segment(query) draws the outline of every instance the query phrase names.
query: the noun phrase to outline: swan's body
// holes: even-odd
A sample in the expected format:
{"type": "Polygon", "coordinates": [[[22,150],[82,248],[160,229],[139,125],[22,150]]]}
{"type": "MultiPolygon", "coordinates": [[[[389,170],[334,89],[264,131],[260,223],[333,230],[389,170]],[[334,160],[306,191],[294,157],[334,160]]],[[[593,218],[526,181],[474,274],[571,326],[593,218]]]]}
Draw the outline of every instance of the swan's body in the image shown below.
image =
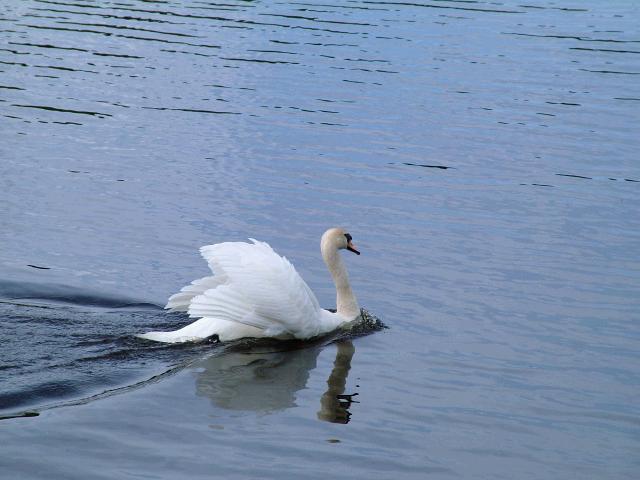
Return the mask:
{"type": "Polygon", "coordinates": [[[187,311],[189,316],[198,320],[176,331],[164,332],[150,332],[140,335],[141,338],[168,343],[195,341],[217,335],[221,342],[246,337],[266,337],[306,339],[334,330],[360,317],[360,309],[349,284],[348,275],[338,250],[347,249],[360,254],[351,243],[351,236],[338,228],[332,228],[325,232],[321,240],[321,253],[335,283],[337,294],[337,309],[335,313],[322,309],[313,293],[288,260],[280,256],[266,243],[250,239],[253,243],[229,242],[201,247],[200,251],[215,275],[196,280],[169,298],[166,308],[175,311],[187,311]]]}

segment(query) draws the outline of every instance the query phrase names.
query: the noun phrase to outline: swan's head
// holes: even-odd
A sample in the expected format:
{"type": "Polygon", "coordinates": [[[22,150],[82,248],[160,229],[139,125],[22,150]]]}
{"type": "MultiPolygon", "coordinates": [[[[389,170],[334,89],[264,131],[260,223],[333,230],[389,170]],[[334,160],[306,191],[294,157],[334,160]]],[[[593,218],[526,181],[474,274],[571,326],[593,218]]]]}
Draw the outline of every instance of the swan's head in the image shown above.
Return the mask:
{"type": "Polygon", "coordinates": [[[332,248],[336,250],[345,249],[357,254],[360,255],[360,253],[352,242],[352,236],[343,229],[338,227],[327,230],[323,235],[321,241],[321,250],[325,252],[328,248],[332,248]]]}

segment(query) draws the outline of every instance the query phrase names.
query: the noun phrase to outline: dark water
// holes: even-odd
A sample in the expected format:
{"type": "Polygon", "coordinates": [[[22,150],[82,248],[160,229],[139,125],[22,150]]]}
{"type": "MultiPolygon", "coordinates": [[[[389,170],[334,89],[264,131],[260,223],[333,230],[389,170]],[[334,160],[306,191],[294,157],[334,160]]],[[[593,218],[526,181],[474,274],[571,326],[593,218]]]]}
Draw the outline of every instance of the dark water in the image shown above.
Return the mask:
{"type": "Polygon", "coordinates": [[[0,10],[0,412],[0,469],[7,478],[325,478],[329,476],[363,478],[635,478],[640,464],[640,211],[640,3],[629,1],[346,1],[334,2],[6,0],[0,10]],[[250,237],[265,240],[292,261],[326,307],[333,307],[334,291],[317,250],[321,232],[333,225],[346,225],[364,255],[346,259],[360,304],[390,327],[379,331],[375,321],[361,331],[304,345],[256,343],[163,346],[135,339],[136,332],[180,327],[188,320],[160,309],[170,294],[208,270],[196,251],[201,245],[250,237]]]}

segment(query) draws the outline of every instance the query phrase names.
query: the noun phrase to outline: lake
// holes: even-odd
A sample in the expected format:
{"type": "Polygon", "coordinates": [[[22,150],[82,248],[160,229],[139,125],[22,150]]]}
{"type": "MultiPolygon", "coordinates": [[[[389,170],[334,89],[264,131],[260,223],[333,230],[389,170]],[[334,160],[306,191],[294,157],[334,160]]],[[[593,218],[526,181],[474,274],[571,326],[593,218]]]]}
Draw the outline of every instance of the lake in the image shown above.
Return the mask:
{"type": "Polygon", "coordinates": [[[555,0],[294,1],[6,0],[0,16],[0,333],[0,469],[8,479],[192,478],[498,478],[513,479],[636,478],[640,463],[640,187],[640,3],[624,0],[555,0]],[[335,290],[319,252],[320,235],[337,224],[350,232],[363,255],[343,255],[367,321],[355,330],[304,342],[243,341],[166,346],[134,337],[149,330],[174,330],[190,322],[186,315],[162,310],[168,296],[209,271],[197,248],[222,241],[264,240],[293,263],[325,308],[335,308],[335,290]]]}

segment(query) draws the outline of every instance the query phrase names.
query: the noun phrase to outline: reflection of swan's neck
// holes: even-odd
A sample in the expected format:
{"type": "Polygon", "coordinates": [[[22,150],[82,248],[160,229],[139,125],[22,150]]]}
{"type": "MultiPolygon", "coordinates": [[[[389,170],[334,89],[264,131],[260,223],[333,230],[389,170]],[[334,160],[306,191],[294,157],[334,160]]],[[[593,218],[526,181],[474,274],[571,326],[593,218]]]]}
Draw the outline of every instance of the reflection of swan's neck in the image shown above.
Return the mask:
{"type": "Polygon", "coordinates": [[[353,344],[349,341],[343,342],[337,344],[337,351],[333,369],[327,381],[328,388],[321,398],[321,409],[317,414],[319,419],[335,423],[348,423],[351,415],[349,411],[353,395],[344,395],[347,378],[351,365],[351,361],[355,351],[353,344]],[[341,397],[344,402],[341,402],[341,397]]]}
{"type": "Polygon", "coordinates": [[[356,318],[360,315],[360,309],[357,302],[350,285],[347,271],[343,263],[340,255],[338,251],[335,247],[323,245],[321,250],[323,258],[332,276],[336,289],[337,294],[336,305],[337,313],[341,316],[352,320],[356,318]]]}

